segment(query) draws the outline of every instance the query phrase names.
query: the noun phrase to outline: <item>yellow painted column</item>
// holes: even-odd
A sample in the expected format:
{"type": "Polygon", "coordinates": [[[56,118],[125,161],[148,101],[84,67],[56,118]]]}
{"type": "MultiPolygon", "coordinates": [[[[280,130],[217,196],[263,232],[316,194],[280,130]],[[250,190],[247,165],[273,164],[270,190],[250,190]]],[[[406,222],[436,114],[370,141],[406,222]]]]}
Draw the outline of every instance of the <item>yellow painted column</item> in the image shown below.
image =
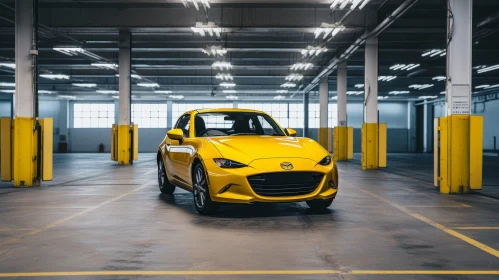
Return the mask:
{"type": "Polygon", "coordinates": [[[472,68],[472,1],[448,0],[449,7],[448,16],[454,19],[448,22],[448,30],[452,31],[453,35],[451,40],[448,39],[446,91],[446,116],[439,119],[438,133],[435,146],[440,147],[434,151],[438,160],[434,161],[440,165],[435,167],[435,181],[443,194],[451,194],[466,193],[474,189],[481,189],[482,185],[483,127],[483,116],[471,116],[472,68]]]}

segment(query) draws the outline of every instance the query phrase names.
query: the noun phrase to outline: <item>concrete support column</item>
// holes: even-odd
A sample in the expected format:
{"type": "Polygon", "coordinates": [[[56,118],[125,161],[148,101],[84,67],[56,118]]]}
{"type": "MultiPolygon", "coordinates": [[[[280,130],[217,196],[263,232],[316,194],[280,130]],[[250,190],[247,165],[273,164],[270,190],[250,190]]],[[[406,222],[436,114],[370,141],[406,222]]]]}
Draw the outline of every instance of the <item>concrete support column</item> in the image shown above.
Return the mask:
{"type": "Polygon", "coordinates": [[[15,64],[16,62],[15,76],[16,90],[14,98],[14,117],[25,117],[34,118],[34,86],[32,56],[30,52],[32,48],[33,30],[33,0],[16,0],[15,17],[15,64]]]}
{"type": "Polygon", "coordinates": [[[364,95],[364,122],[369,124],[373,123],[378,124],[378,104],[377,100],[378,94],[378,38],[370,38],[366,40],[365,47],[365,72],[364,95]]]}
{"type": "Polygon", "coordinates": [[[119,35],[119,120],[118,125],[130,125],[131,121],[131,33],[127,30],[120,30],[119,35]]]}
{"type": "Polygon", "coordinates": [[[329,96],[328,81],[328,77],[326,76],[321,79],[319,86],[319,135],[318,139],[320,144],[327,150],[329,150],[328,127],[328,102],[329,96]]]}
{"type": "Polygon", "coordinates": [[[175,122],[178,120],[173,120],[172,118],[173,102],[171,101],[167,101],[167,127],[171,129],[172,129],[175,124],[175,122]]]}
{"type": "Polygon", "coordinates": [[[366,40],[365,47],[365,73],[364,96],[364,123],[362,129],[362,169],[375,169],[386,164],[386,151],[386,146],[382,147],[384,142],[386,142],[386,125],[383,129],[381,134],[378,122],[378,104],[377,100],[378,96],[378,38],[373,37],[366,40]],[[380,154],[380,147],[382,148],[380,154]]]}
{"type": "Polygon", "coordinates": [[[446,101],[447,116],[439,119],[440,149],[439,170],[435,170],[436,176],[439,180],[441,193],[465,193],[472,189],[481,189],[482,181],[482,160],[483,116],[470,116],[472,64],[472,0],[448,0],[448,8],[447,31],[452,36],[448,37],[447,62],[446,101]]]}
{"type": "Polygon", "coordinates": [[[112,159],[123,165],[133,164],[133,159],[136,159],[137,151],[133,150],[138,148],[138,135],[138,129],[134,129],[131,125],[131,34],[129,30],[119,30],[119,91],[118,126],[113,128],[113,145],[118,148],[112,152],[112,159]]]}
{"type": "Polygon", "coordinates": [[[347,65],[345,61],[339,64],[337,70],[337,115],[338,125],[334,129],[334,159],[338,161],[345,161],[353,157],[353,128],[347,128],[347,98],[346,94],[347,86],[347,65]]]}
{"type": "Polygon", "coordinates": [[[303,96],[304,115],[303,133],[303,137],[308,137],[309,135],[309,92],[305,92],[303,96]]]}
{"type": "MultiPolygon", "coordinates": [[[[69,136],[69,129],[68,131],[69,125],[69,100],[60,100],[59,103],[59,111],[60,113],[59,118],[59,122],[58,126],[59,128],[58,139],[55,139],[54,143],[66,143],[66,152],[68,148],[69,136]]],[[[59,151],[58,147],[54,147],[54,151],[55,150],[59,152],[64,152],[60,150],[59,151]]]]}
{"type": "Polygon", "coordinates": [[[346,94],[347,86],[347,62],[342,62],[338,65],[337,72],[337,116],[338,126],[347,126],[347,108],[346,110],[347,98],[346,94]]]}

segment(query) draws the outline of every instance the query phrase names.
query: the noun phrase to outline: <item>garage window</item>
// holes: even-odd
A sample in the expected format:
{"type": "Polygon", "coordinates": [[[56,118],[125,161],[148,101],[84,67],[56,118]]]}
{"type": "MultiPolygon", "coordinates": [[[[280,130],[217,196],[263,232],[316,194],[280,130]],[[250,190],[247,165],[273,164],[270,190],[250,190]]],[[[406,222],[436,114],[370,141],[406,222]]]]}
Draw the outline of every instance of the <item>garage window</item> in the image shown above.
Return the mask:
{"type": "Polygon", "coordinates": [[[132,121],[134,124],[138,124],[139,128],[167,128],[167,104],[142,104],[136,103],[138,104],[132,104],[132,121]]]}
{"type": "Polygon", "coordinates": [[[115,121],[115,105],[111,103],[74,103],[73,109],[74,117],[74,128],[111,128],[115,121]]]}

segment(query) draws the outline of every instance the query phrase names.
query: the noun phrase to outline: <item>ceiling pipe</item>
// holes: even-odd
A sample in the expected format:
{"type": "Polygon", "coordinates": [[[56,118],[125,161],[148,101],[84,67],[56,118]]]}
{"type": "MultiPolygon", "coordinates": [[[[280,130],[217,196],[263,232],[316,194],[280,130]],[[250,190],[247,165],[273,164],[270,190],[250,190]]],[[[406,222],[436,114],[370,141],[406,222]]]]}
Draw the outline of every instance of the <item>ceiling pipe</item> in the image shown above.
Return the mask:
{"type": "Polygon", "coordinates": [[[377,26],[371,31],[367,31],[361,36],[342,54],[338,57],[333,58],[328,66],[316,76],[308,86],[302,91],[303,93],[308,92],[317,86],[319,82],[323,77],[327,76],[335,70],[337,66],[340,62],[348,59],[360,46],[364,44],[367,39],[373,36],[377,36],[381,33],[392,24],[395,20],[399,18],[408,10],[420,0],[406,0],[394,11],[377,26]]]}

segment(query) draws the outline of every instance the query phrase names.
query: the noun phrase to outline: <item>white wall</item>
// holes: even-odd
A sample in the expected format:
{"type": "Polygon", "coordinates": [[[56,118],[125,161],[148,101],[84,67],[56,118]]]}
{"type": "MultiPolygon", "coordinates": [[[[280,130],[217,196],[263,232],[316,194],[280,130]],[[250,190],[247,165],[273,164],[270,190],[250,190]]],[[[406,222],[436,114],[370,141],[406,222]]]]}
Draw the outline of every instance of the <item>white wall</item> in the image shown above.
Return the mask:
{"type": "Polygon", "coordinates": [[[483,146],[484,150],[493,150],[494,146],[494,141],[493,137],[496,136],[496,149],[499,150],[499,100],[491,100],[493,101],[482,102],[474,104],[475,115],[482,115],[484,119],[483,136],[483,146]]]}

